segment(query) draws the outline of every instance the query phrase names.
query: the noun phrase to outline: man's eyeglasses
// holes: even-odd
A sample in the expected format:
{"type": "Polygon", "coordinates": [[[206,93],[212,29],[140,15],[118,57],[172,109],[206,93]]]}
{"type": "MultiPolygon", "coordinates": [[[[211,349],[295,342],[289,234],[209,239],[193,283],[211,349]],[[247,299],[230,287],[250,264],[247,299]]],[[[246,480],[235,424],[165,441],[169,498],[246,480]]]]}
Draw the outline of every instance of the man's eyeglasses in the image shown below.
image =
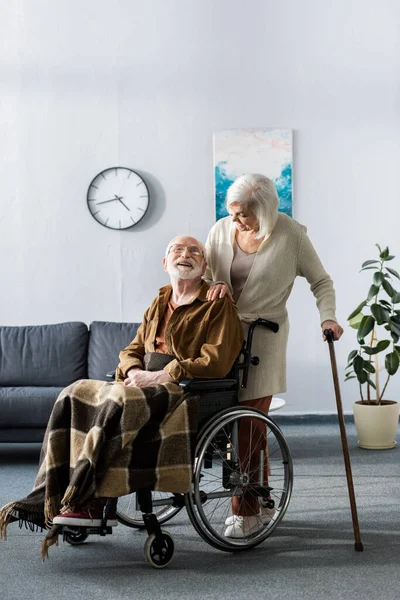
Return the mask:
{"type": "Polygon", "coordinates": [[[195,256],[200,256],[204,253],[203,252],[198,246],[187,246],[175,244],[171,245],[169,249],[168,254],[172,253],[177,254],[182,254],[186,248],[190,255],[195,256]]]}

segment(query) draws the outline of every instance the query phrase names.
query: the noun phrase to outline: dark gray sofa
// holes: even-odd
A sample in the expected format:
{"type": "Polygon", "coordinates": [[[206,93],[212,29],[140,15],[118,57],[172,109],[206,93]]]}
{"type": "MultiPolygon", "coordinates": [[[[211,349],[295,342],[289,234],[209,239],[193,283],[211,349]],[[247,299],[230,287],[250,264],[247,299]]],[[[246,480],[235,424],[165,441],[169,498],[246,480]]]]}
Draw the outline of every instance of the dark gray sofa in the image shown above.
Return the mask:
{"type": "Polygon", "coordinates": [[[106,374],[114,369],[118,363],[118,355],[120,350],[128,345],[135,336],[139,323],[118,323],[97,321],[88,326],[80,321],[49,325],[12,327],[0,326],[0,442],[41,442],[54,402],[62,389],[76,380],[84,378],[106,380],[106,374]]]}

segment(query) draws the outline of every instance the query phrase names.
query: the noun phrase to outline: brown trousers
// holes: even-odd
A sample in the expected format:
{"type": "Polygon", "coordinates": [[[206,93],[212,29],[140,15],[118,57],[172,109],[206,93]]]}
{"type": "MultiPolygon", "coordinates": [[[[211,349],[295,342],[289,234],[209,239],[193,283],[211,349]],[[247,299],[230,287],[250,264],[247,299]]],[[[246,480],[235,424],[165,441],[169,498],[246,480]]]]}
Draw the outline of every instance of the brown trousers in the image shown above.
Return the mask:
{"type": "MultiPolygon", "coordinates": [[[[259,485],[259,470],[260,450],[265,449],[264,478],[264,484],[268,484],[267,440],[266,437],[265,424],[256,419],[240,419],[238,435],[238,454],[240,471],[245,471],[250,473],[250,483],[254,485],[259,485]]],[[[257,496],[244,492],[242,496],[234,496],[232,499],[232,514],[242,516],[250,516],[258,514],[260,510],[260,504],[257,496]]],[[[252,400],[245,401],[241,403],[242,406],[256,408],[267,414],[272,400],[272,396],[268,396],[252,400]]]]}

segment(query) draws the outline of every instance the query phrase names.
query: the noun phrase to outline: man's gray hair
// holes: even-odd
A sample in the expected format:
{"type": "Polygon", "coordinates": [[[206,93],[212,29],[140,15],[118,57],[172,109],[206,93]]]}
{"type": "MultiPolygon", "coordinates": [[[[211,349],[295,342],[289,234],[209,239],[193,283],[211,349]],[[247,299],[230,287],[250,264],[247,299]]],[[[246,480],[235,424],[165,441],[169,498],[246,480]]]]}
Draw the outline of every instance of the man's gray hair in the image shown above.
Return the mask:
{"type": "Polygon", "coordinates": [[[202,250],[204,259],[206,258],[206,254],[205,247],[198,239],[186,234],[183,234],[176,236],[171,240],[167,246],[165,253],[165,257],[167,257],[169,253],[170,247],[174,244],[176,240],[182,237],[190,237],[196,241],[200,249],[202,250]]]}
{"type": "Polygon", "coordinates": [[[260,174],[245,174],[237,179],[227,190],[226,199],[226,208],[228,209],[231,204],[236,202],[246,206],[254,213],[258,220],[259,224],[259,230],[256,236],[257,239],[262,238],[271,233],[275,225],[278,218],[278,211],[279,201],[276,189],[272,180],[265,176],[260,174]]]}

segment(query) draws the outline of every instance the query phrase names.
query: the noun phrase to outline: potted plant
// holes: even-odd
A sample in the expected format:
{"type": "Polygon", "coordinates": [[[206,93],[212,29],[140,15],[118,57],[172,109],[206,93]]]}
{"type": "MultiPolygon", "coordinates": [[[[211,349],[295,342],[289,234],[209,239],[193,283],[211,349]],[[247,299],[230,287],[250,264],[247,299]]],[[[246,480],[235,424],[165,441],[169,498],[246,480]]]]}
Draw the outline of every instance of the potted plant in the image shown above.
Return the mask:
{"type": "Polygon", "coordinates": [[[358,379],[361,400],[354,403],[353,407],[359,447],[371,449],[389,449],[396,445],[395,439],[399,416],[399,403],[383,398],[391,377],[395,375],[399,368],[400,358],[400,294],[393,286],[394,281],[400,278],[399,273],[386,264],[396,258],[389,253],[389,248],[383,249],[376,243],[379,253],[379,259],[368,260],[362,264],[361,271],[372,270],[372,281],[366,298],[348,317],[349,325],[357,330],[358,348],[350,352],[346,369],[345,380],[358,379]],[[383,362],[381,355],[386,352],[383,362]]]}

